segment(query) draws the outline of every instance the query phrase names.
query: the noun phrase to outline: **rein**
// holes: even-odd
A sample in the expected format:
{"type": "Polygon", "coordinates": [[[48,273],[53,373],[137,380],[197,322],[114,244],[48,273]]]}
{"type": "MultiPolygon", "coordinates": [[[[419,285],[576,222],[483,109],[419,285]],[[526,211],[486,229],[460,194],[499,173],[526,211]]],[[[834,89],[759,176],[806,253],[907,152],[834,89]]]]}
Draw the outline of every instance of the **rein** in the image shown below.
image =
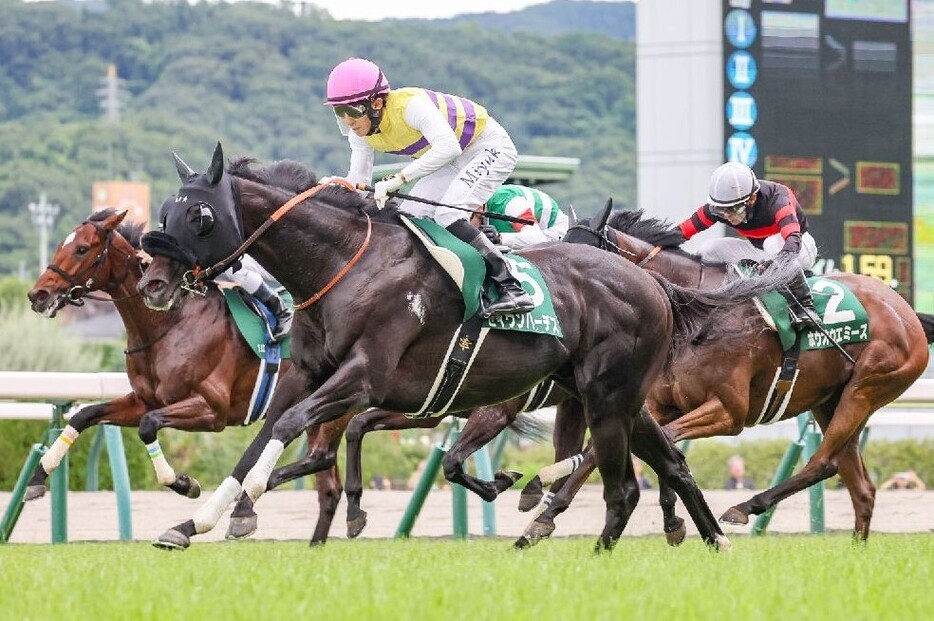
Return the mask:
{"type": "Polygon", "coordinates": [[[127,348],[123,350],[124,355],[131,355],[145,350],[151,347],[163,339],[171,331],[175,324],[169,323],[166,329],[157,337],[153,340],[143,345],[132,348],[127,348]]]}
{"type": "MultiPolygon", "coordinates": [[[[257,238],[298,204],[312,197],[329,184],[335,184],[351,191],[356,191],[355,187],[344,179],[334,179],[328,184],[315,186],[293,197],[279,208],[259,227],[229,256],[207,269],[200,272],[187,272],[183,277],[183,281],[187,278],[193,287],[200,281],[207,280],[224,270],[239,257],[243,255],[248,247],[254,243],[257,238]]],[[[349,271],[359,260],[368,247],[371,238],[372,224],[369,214],[364,214],[367,219],[367,234],[361,246],[345,266],[320,290],[304,302],[295,305],[294,310],[302,310],[318,301],[346,275],[349,271]]]]}

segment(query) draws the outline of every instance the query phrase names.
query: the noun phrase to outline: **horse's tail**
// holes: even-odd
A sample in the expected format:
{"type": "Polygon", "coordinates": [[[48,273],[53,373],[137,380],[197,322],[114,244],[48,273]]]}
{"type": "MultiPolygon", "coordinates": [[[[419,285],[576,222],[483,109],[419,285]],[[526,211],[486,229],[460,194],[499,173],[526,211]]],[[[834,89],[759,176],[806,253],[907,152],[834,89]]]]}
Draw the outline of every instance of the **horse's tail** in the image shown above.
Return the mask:
{"type": "Polygon", "coordinates": [[[551,442],[553,434],[553,426],[547,421],[538,416],[533,415],[527,412],[523,412],[518,414],[514,420],[508,427],[521,436],[532,440],[538,443],[542,443],[551,442]]]}
{"type": "Polygon", "coordinates": [[[928,345],[934,343],[934,315],[925,313],[915,312],[922,325],[928,345]]]}
{"type": "Polygon", "coordinates": [[[647,270],[661,285],[669,299],[673,314],[674,328],[669,353],[669,360],[685,345],[698,343],[704,340],[715,340],[726,335],[743,336],[745,322],[728,321],[732,314],[742,311],[744,318],[749,314],[741,308],[749,304],[751,299],[788,286],[801,270],[794,261],[782,264],[774,264],[761,274],[733,280],[716,289],[707,291],[677,286],[653,271],[647,270]]]}

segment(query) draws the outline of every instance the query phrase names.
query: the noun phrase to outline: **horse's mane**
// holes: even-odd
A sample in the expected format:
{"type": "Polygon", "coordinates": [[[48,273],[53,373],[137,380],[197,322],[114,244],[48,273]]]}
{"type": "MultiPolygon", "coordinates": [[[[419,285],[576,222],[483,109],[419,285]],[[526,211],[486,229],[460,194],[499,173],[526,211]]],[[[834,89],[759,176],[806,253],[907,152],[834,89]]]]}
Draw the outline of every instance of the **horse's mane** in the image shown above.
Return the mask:
{"type": "MultiPolygon", "coordinates": [[[[116,231],[129,242],[134,249],[138,250],[142,247],[140,241],[144,225],[141,223],[136,223],[125,220],[117,227],[116,231]]],[[[118,213],[118,210],[114,208],[107,208],[94,212],[88,217],[88,221],[93,222],[100,222],[118,213]]]]}
{"type": "MultiPolygon", "coordinates": [[[[245,157],[241,157],[232,161],[227,171],[231,175],[260,184],[273,186],[294,193],[299,193],[309,189],[317,184],[317,175],[302,163],[292,160],[281,160],[260,168],[254,168],[250,165],[256,164],[257,160],[245,157]]],[[[395,200],[389,201],[387,209],[377,210],[373,199],[356,192],[350,192],[340,186],[334,185],[323,188],[315,197],[330,205],[349,210],[367,211],[374,220],[400,225],[393,206],[397,204],[395,200]]]]}
{"type": "Polygon", "coordinates": [[[725,266],[725,262],[705,261],[699,256],[682,249],[681,246],[685,241],[683,234],[668,221],[655,218],[643,218],[644,210],[624,210],[614,212],[610,217],[607,223],[613,229],[669,251],[677,253],[698,263],[705,263],[706,265],[725,266]]]}

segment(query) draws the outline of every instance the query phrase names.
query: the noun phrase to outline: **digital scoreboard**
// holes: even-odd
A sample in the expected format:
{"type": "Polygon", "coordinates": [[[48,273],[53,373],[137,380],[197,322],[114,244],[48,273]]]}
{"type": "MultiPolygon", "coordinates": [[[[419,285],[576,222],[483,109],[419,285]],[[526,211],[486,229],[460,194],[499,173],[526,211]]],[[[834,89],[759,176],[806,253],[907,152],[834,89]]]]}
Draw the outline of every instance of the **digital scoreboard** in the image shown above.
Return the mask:
{"type": "Polygon", "coordinates": [[[747,163],[762,177],[788,185],[797,195],[819,249],[816,272],[848,271],[874,276],[897,285],[898,292],[912,300],[912,60],[909,0],[723,0],[724,136],[725,159],[747,163]]]}

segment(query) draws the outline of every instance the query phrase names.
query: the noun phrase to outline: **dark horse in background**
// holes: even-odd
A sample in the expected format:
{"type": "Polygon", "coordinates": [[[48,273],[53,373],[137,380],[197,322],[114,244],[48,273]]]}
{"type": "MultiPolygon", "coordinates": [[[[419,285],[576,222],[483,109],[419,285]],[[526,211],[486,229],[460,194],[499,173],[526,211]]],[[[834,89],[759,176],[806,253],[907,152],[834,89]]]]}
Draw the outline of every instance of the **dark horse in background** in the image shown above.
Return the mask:
{"type": "MultiPolygon", "coordinates": [[[[158,446],[157,431],[166,427],[188,431],[220,431],[245,420],[260,362],[238,331],[221,292],[215,287],[169,313],[147,309],[137,289],[145,267],[138,254],[142,225],[123,223],[126,212],[109,209],[94,213],[60,243],[48,266],[28,294],[34,311],[51,318],[66,304],[81,305],[84,298],[112,300],[127,330],[126,368],[132,392],[118,399],[83,407],[69,420],[64,439],[58,440],[42,459],[27,489],[26,500],[41,497],[46,491],[45,481],[78,435],[90,427],[102,423],[137,428],[143,444],[158,446]],[[93,296],[94,291],[106,292],[107,298],[93,296]]],[[[334,465],[316,474],[320,509],[313,542],[325,541],[342,492],[338,471],[334,465]]],[[[159,482],[182,495],[197,498],[202,490],[196,480],[186,474],[177,474],[159,450],[150,451],[159,482]]],[[[308,428],[309,455],[319,456],[329,450],[336,454],[337,446],[329,447],[319,439],[320,428],[308,428]]],[[[290,363],[284,360],[281,372],[286,373],[290,363]]],[[[335,435],[333,430],[324,430],[324,436],[335,435]]]]}
{"type": "MultiPolygon", "coordinates": [[[[916,313],[902,297],[880,280],[863,275],[836,273],[822,276],[816,287],[833,293],[841,283],[854,293],[868,312],[871,340],[843,346],[855,361],[854,365],[835,348],[800,352],[798,379],[781,420],[810,410],[825,435],[820,446],[803,469],[785,481],[728,510],[720,520],[735,524],[747,524],[749,514],[761,514],[788,496],[839,473],[850,494],[855,514],[854,537],[861,541],[868,538],[876,491],[859,452],[859,436],[870,415],[902,394],[921,374],[928,364],[929,344],[934,342],[934,316],[916,313]]],[[[647,407],[674,441],[735,434],[758,423],[778,367],[784,359],[777,335],[767,325],[752,302],[733,312],[719,315],[716,323],[693,335],[690,346],[681,349],[648,394],[647,407]]],[[[606,226],[608,211],[594,218],[595,223],[583,222],[570,230],[568,238],[591,243],[678,282],[700,286],[719,286],[727,276],[726,264],[708,263],[680,248],[683,238],[672,233],[670,224],[641,217],[641,212],[622,212],[614,215],[606,226]]],[[[573,474],[552,506],[564,509],[593,466],[590,455],[583,466],[573,474]]],[[[661,496],[673,496],[661,481],[661,496]]]]}
{"type": "MultiPolygon", "coordinates": [[[[184,549],[193,535],[211,530],[228,504],[244,490],[254,502],[267,488],[269,476],[285,446],[305,428],[374,406],[408,413],[420,410],[447,349],[462,320],[463,306],[460,294],[392,210],[376,212],[374,202],[344,188],[316,186],[297,196],[275,180],[275,171],[225,173],[223,154],[219,144],[207,172],[199,175],[179,165],[184,182],[164,219],[165,237],[191,253],[210,277],[246,250],[299,300],[293,331],[293,367],[276,392],[267,421],[234,470],[194,517],[161,535],[156,546],[184,549]],[[311,395],[296,402],[291,398],[303,392],[311,395]]],[[[762,291],[787,281],[788,273],[742,282],[718,295],[678,293],[647,273],[598,249],[554,243],[522,252],[537,265],[550,289],[564,337],[491,330],[449,410],[466,410],[516,397],[549,376],[582,400],[603,480],[607,514],[597,548],[611,548],[621,534],[639,496],[629,451],[632,431],[646,395],[666,363],[677,313],[679,325],[705,319],[713,310],[731,307],[754,291],[762,291]],[[675,312],[670,300],[678,299],[675,312]]],[[[140,284],[140,292],[158,306],[173,296],[178,277],[167,264],[157,271],[157,258],[140,284]]],[[[722,535],[707,523],[706,539],[714,545],[722,535]]],[[[709,512],[701,496],[693,502],[709,512]]]]}

